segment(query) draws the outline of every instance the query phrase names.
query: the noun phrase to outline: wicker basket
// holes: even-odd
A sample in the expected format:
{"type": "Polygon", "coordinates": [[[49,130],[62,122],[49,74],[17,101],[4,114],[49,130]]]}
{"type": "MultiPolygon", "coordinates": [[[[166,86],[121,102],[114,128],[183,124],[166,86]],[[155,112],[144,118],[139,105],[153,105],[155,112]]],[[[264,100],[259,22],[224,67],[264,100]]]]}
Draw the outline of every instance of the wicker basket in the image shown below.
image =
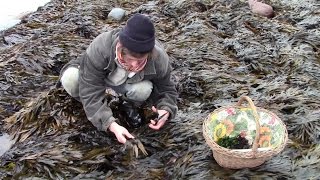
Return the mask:
{"type": "Polygon", "coordinates": [[[271,112],[261,108],[256,108],[251,99],[247,96],[243,96],[235,106],[225,107],[217,109],[207,116],[203,124],[203,135],[207,143],[213,151],[213,155],[218,164],[223,167],[233,169],[250,168],[258,166],[262,164],[273,156],[281,152],[284,148],[287,142],[288,137],[288,133],[286,128],[284,124],[276,115],[271,112]],[[228,149],[220,146],[215,142],[213,133],[212,128],[213,121],[223,121],[221,119],[214,120],[217,116],[223,114],[223,118],[227,118],[230,116],[223,113],[228,112],[231,109],[240,113],[239,109],[246,109],[252,112],[253,118],[255,123],[252,139],[252,149],[228,149]],[[279,133],[277,131],[277,137],[272,138],[276,138],[277,144],[276,145],[264,148],[259,148],[260,133],[261,133],[260,129],[261,127],[259,118],[265,114],[272,116],[272,120],[276,122],[279,133]],[[246,100],[249,104],[250,108],[245,107],[240,105],[246,100]]]}

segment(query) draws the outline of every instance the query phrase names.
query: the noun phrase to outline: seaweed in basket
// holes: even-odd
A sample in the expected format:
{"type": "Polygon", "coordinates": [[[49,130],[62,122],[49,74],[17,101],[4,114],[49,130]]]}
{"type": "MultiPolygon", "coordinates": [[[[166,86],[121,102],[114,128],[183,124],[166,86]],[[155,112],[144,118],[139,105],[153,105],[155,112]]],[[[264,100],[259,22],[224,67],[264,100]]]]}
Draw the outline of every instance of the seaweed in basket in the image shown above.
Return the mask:
{"type": "Polygon", "coordinates": [[[248,140],[244,137],[239,134],[238,136],[233,137],[225,136],[221,138],[217,141],[217,144],[223,147],[230,149],[249,149],[250,147],[248,143],[248,140]]]}

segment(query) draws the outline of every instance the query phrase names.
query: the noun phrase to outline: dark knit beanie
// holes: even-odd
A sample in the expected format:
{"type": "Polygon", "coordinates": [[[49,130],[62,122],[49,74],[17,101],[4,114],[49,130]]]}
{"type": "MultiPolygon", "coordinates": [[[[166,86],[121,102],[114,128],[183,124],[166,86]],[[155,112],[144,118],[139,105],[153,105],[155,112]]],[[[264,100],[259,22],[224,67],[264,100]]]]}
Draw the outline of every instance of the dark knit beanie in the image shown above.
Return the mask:
{"type": "Polygon", "coordinates": [[[155,44],[155,31],[154,26],[150,19],[146,16],[141,14],[135,14],[128,20],[125,27],[120,31],[119,36],[120,41],[122,45],[128,49],[133,52],[140,53],[144,53],[149,52],[154,48],[155,44]]]}

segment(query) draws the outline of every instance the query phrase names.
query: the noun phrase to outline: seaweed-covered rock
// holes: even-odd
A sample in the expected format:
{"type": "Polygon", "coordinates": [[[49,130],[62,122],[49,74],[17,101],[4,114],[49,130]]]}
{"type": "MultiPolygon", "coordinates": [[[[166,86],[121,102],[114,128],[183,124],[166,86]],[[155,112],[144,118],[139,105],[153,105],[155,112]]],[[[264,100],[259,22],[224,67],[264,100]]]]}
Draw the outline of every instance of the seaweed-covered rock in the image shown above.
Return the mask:
{"type": "Polygon", "coordinates": [[[275,179],[319,179],[319,145],[313,145],[319,142],[320,76],[320,38],[318,18],[319,8],[316,0],[309,0],[302,3],[297,0],[269,0],[264,2],[272,5],[276,13],[272,19],[252,15],[246,1],[216,0],[203,0],[189,1],[183,0],[165,1],[126,1],[52,0],[51,2],[23,18],[20,24],[1,32],[0,39],[0,102],[1,132],[5,131],[11,134],[16,142],[13,147],[1,157],[0,179],[22,179],[31,178],[54,179],[76,179],[81,178],[112,179],[207,179],[211,178],[224,179],[248,178],[275,179]],[[179,101],[179,111],[177,117],[168,123],[159,131],[153,131],[146,125],[138,129],[129,129],[137,138],[124,145],[119,144],[111,132],[98,132],[87,119],[80,103],[68,96],[66,92],[55,87],[61,67],[69,61],[78,57],[96,36],[102,32],[124,25],[127,18],[138,12],[148,14],[155,23],[158,39],[164,44],[174,68],[173,77],[180,95],[179,101]],[[202,136],[202,120],[214,109],[236,103],[241,95],[249,95],[258,107],[262,107],[276,113],[287,125],[290,141],[284,151],[261,166],[254,169],[236,170],[224,170],[214,160],[211,153],[202,136]],[[129,13],[122,21],[110,21],[106,16],[115,7],[121,7],[129,13]]]}

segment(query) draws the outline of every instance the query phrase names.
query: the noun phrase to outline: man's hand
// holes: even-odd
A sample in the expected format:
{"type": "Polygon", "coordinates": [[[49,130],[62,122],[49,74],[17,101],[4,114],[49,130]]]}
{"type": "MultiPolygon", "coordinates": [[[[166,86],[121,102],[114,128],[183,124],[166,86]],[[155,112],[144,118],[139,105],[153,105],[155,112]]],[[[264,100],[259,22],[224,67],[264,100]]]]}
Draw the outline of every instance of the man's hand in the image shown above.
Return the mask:
{"type": "Polygon", "coordinates": [[[114,133],[118,141],[119,142],[123,144],[126,143],[127,138],[131,138],[130,139],[134,138],[134,136],[130,134],[126,128],[122,126],[121,126],[115,122],[112,122],[110,126],[109,125],[109,130],[114,133]]]}
{"type": "Polygon", "coordinates": [[[158,121],[152,120],[150,120],[151,124],[150,122],[149,127],[155,130],[158,130],[165,124],[169,117],[170,113],[168,111],[164,110],[160,110],[156,109],[153,105],[152,108],[153,111],[158,113],[159,117],[158,116],[158,121]]]}

